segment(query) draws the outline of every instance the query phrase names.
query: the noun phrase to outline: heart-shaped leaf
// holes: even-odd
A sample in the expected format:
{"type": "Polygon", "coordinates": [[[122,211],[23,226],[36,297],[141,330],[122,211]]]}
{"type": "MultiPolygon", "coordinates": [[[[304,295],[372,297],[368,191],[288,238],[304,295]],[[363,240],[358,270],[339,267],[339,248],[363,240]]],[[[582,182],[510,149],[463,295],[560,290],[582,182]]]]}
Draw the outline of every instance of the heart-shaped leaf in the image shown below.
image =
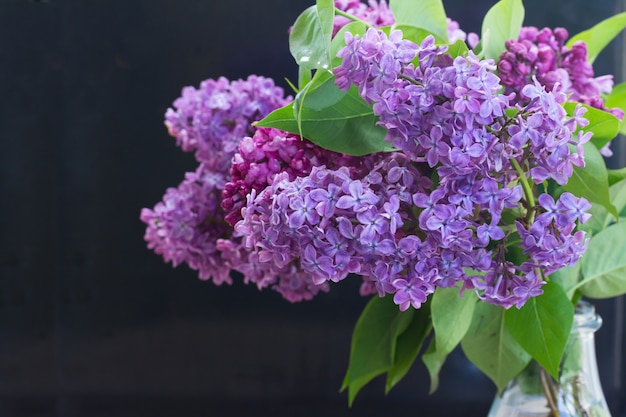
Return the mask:
{"type": "Polygon", "coordinates": [[[414,362],[421,348],[424,341],[432,329],[432,325],[430,317],[430,306],[431,302],[429,298],[426,303],[423,303],[419,310],[415,310],[411,321],[407,328],[397,337],[395,355],[393,363],[387,374],[386,386],[385,389],[387,393],[404,377],[414,362]]]}
{"type": "Polygon", "coordinates": [[[590,239],[587,250],[581,261],[583,279],[580,289],[583,295],[593,298],[606,298],[618,296],[626,293],[626,222],[621,222],[610,226],[590,239]]]}
{"type": "Polygon", "coordinates": [[[461,298],[459,288],[437,288],[432,297],[431,313],[433,326],[435,333],[435,339],[430,344],[428,351],[421,357],[429,372],[431,380],[430,393],[434,392],[438,388],[439,372],[447,357],[461,341],[470,327],[474,310],[477,303],[477,296],[472,292],[466,291],[461,298]]]}
{"type": "Polygon", "coordinates": [[[484,302],[477,304],[473,314],[472,323],[461,343],[463,351],[469,360],[473,363],[494,382],[500,392],[502,391],[509,381],[520,373],[530,361],[531,357],[510,334],[505,325],[505,312],[503,308],[484,302]]]}
{"type": "Polygon", "coordinates": [[[512,308],[506,311],[505,317],[507,329],[519,344],[558,381],[559,367],[567,342],[570,333],[574,315],[574,308],[569,298],[561,286],[553,282],[548,282],[543,287],[543,294],[529,299],[521,309],[512,308]]]}
{"type": "Polygon", "coordinates": [[[524,19],[524,8],[521,0],[501,0],[488,11],[483,20],[481,37],[482,45],[482,52],[485,58],[497,60],[505,49],[505,41],[512,39],[517,39],[524,19]]]}
{"type": "Polygon", "coordinates": [[[348,389],[349,404],[351,405],[360,389],[375,377],[391,369],[394,363],[397,337],[404,332],[410,323],[415,310],[410,309],[402,313],[394,302],[390,296],[384,298],[374,297],[366,306],[356,324],[353,332],[348,369],[341,390],[348,389]]]}
{"type": "Polygon", "coordinates": [[[619,119],[612,114],[602,110],[594,108],[590,106],[573,102],[566,102],[564,107],[568,115],[573,115],[576,108],[579,105],[587,109],[583,117],[589,121],[589,125],[584,128],[584,132],[592,132],[593,134],[591,141],[596,147],[598,150],[605,146],[608,142],[616,137],[619,132],[620,124],[619,119]]]}
{"type": "Polygon", "coordinates": [[[448,39],[448,30],[446,13],[443,4],[441,0],[422,0],[418,1],[412,0],[390,0],[389,4],[395,19],[394,27],[405,26],[410,26],[422,29],[440,39],[443,43],[447,43],[448,39]]]}
{"type": "Polygon", "coordinates": [[[293,26],[289,38],[289,46],[291,53],[299,66],[309,69],[328,68],[330,61],[330,46],[333,26],[334,12],[334,4],[332,0],[318,0],[317,4],[308,8],[300,14],[293,26]]]}
{"type": "Polygon", "coordinates": [[[376,152],[391,150],[391,145],[384,140],[388,131],[377,125],[378,117],[374,115],[372,108],[359,96],[357,88],[353,87],[347,92],[340,90],[334,83],[334,77],[330,77],[318,85],[309,88],[297,111],[298,121],[294,112],[294,103],[276,110],[260,121],[255,124],[262,127],[271,127],[294,133],[299,134],[327,149],[351,155],[364,155],[376,152]]]}
{"type": "Polygon", "coordinates": [[[566,45],[569,49],[577,41],[583,41],[587,44],[588,58],[589,63],[593,63],[599,54],[626,26],[626,12],[624,12],[613,16],[602,21],[591,28],[577,34],[570,38],[566,45]]]}
{"type": "Polygon", "coordinates": [[[617,210],[610,200],[608,181],[608,176],[605,163],[603,158],[596,147],[590,143],[584,144],[585,168],[574,167],[573,174],[563,189],[579,197],[583,197],[590,201],[601,205],[617,218],[618,214],[617,210]]]}

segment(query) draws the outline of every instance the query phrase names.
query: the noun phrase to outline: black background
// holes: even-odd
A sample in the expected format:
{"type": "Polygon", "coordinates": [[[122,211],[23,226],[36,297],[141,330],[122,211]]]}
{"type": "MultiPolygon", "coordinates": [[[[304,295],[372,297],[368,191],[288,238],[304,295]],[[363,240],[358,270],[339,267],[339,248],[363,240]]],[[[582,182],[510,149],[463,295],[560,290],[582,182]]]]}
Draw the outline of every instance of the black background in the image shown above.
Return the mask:
{"type": "MultiPolygon", "coordinates": [[[[185,267],[174,269],[145,248],[139,210],[159,202],[167,186],[175,186],[195,165],[193,157],[178,150],[163,125],[163,114],[185,85],[198,85],[201,80],[224,75],[233,80],[253,73],[269,76],[285,87],[284,77],[296,79],[296,68],[287,50],[287,28],[311,1],[299,0],[199,0],[0,0],[0,335],[0,416],[322,416],[386,416],[399,413],[424,416],[485,415],[496,389],[457,351],[445,366],[439,391],[429,397],[427,372],[419,362],[400,385],[385,397],[381,379],[366,387],[349,410],[345,393],[338,393],[348,358],[351,329],[366,301],[358,296],[358,283],[344,282],[311,302],[291,305],[275,294],[239,284],[217,287],[200,281],[185,267]]],[[[596,336],[602,382],[614,416],[626,415],[622,383],[623,312],[621,299],[596,304],[606,323],[596,336]]],[[[526,1],[526,24],[568,27],[573,34],[624,8],[622,1],[526,1]]],[[[467,31],[477,31],[491,1],[470,2],[444,1],[449,14],[467,31]]],[[[624,45],[620,38],[597,60],[597,74],[615,73],[618,82],[624,80],[624,45]]],[[[618,143],[612,164],[624,164],[624,146],[618,143]]]]}

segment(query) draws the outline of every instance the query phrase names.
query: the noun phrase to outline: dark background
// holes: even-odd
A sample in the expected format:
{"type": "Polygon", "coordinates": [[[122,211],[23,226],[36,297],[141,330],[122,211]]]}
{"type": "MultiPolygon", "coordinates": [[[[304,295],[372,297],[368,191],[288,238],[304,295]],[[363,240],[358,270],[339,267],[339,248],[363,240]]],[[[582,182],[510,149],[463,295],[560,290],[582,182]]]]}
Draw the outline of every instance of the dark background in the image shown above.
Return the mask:
{"type": "MultiPolygon", "coordinates": [[[[398,413],[425,416],[485,416],[496,389],[457,351],[445,366],[439,391],[429,397],[427,373],[421,363],[386,397],[379,379],[362,391],[352,409],[348,409],[346,395],[338,393],[348,358],[351,329],[366,301],[358,296],[358,283],[345,282],[311,302],[291,305],[272,292],[261,292],[241,284],[218,287],[200,281],[185,267],[173,269],[145,247],[139,211],[158,202],[167,187],[176,185],[195,165],[193,157],[178,150],[163,125],[163,114],[185,85],[198,85],[201,80],[225,75],[233,80],[254,73],[272,77],[285,87],[284,77],[296,79],[296,68],[287,50],[287,29],[311,0],[224,1],[208,0],[0,0],[0,335],[0,416],[110,417],[115,416],[386,416],[398,413]]],[[[622,382],[624,316],[621,299],[597,303],[606,325],[597,333],[598,356],[603,386],[614,416],[626,416],[622,382]]],[[[568,27],[573,34],[624,8],[623,1],[581,1],[526,1],[526,24],[568,27]]],[[[449,15],[460,21],[465,31],[479,31],[481,19],[493,1],[468,2],[444,1],[449,15]]],[[[603,54],[596,65],[597,74],[615,73],[618,82],[624,80],[624,43],[622,37],[603,54]]],[[[623,142],[611,164],[626,165],[623,142]]]]}

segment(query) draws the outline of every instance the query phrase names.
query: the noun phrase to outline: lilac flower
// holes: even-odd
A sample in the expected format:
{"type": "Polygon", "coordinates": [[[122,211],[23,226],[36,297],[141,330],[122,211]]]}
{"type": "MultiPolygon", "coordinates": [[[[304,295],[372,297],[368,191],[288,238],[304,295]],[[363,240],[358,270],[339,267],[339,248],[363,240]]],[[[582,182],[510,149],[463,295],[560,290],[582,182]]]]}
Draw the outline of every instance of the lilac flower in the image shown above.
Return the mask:
{"type": "Polygon", "coordinates": [[[623,119],[624,115],[620,109],[606,109],[602,95],[609,93],[613,87],[612,75],[606,76],[594,77],[593,68],[587,59],[587,48],[585,43],[580,41],[576,42],[569,48],[565,45],[568,35],[567,30],[560,28],[551,29],[547,28],[540,30],[534,27],[526,27],[521,30],[519,40],[508,40],[505,45],[507,49],[499,58],[498,66],[501,79],[506,88],[507,93],[516,93],[515,102],[524,103],[531,97],[526,94],[532,91],[524,88],[527,84],[532,84],[535,79],[549,91],[559,91],[569,95],[569,101],[583,103],[613,113],[618,119],[623,119]]]}
{"type": "MultiPolygon", "coordinates": [[[[253,136],[244,138],[239,147],[239,152],[234,155],[230,172],[230,181],[225,185],[221,204],[226,213],[225,220],[233,226],[241,217],[241,210],[245,203],[246,197],[252,190],[260,191],[267,187],[279,173],[286,173],[291,179],[308,174],[314,166],[326,165],[331,166],[353,165],[358,162],[353,158],[326,150],[296,135],[276,129],[266,128],[257,128],[253,136]]],[[[334,201],[329,205],[325,205],[315,210],[326,210],[326,214],[332,213],[334,206],[334,201]]]]}
{"type": "Polygon", "coordinates": [[[427,296],[426,292],[418,285],[404,279],[398,279],[392,282],[396,290],[394,297],[394,301],[399,307],[401,311],[406,311],[411,306],[414,308],[419,309],[426,300],[427,296]]]}
{"type": "Polygon", "coordinates": [[[369,190],[364,188],[362,182],[359,180],[354,180],[344,184],[342,188],[345,194],[338,199],[336,207],[342,209],[352,209],[356,212],[361,212],[367,210],[378,202],[378,198],[369,190]]]}
{"type": "Polygon", "coordinates": [[[171,136],[176,138],[177,145],[187,152],[195,152],[196,159],[215,169],[219,168],[224,173],[228,172],[229,162],[243,137],[252,133],[252,123],[264,117],[272,111],[287,104],[292,99],[284,96],[283,89],[274,85],[273,79],[252,75],[245,80],[230,81],[223,77],[216,80],[210,79],[203,81],[197,89],[193,87],[185,87],[180,98],[174,101],[173,108],[169,108],[165,115],[165,123],[171,136]]]}
{"type": "Polygon", "coordinates": [[[140,218],[146,225],[145,239],[148,243],[148,247],[163,257],[166,262],[170,262],[175,266],[185,263],[191,268],[198,271],[200,279],[206,280],[212,278],[214,284],[231,283],[230,268],[226,267],[221,259],[221,252],[217,249],[215,241],[230,232],[223,220],[223,213],[218,204],[220,192],[220,186],[224,180],[217,174],[205,171],[206,167],[202,164],[196,172],[187,173],[182,183],[176,188],[169,188],[161,201],[152,209],[143,208],[140,218]]]}
{"type": "Polygon", "coordinates": [[[556,219],[556,223],[560,226],[567,226],[577,220],[581,223],[585,223],[591,216],[591,214],[586,212],[591,209],[591,205],[585,198],[577,198],[572,193],[564,192],[559,198],[557,204],[557,209],[559,213],[558,217],[556,219]]]}

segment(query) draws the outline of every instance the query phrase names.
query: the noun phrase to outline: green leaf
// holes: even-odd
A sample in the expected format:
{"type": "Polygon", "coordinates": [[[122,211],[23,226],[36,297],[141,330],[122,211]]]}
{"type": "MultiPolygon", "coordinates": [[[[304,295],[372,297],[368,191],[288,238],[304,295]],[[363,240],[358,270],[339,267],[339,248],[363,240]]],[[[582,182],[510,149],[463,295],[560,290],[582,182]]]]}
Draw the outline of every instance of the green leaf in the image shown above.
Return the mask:
{"type": "Polygon", "coordinates": [[[317,86],[311,86],[298,112],[300,119],[300,127],[294,114],[294,104],[292,103],[271,113],[265,118],[255,124],[262,127],[272,127],[300,135],[300,128],[303,136],[327,149],[346,154],[359,156],[371,153],[390,150],[391,146],[385,139],[387,131],[376,124],[378,117],[374,115],[372,108],[365,103],[354,86],[347,92],[340,90],[334,83],[332,76],[317,86]]]}
{"type": "Polygon", "coordinates": [[[608,178],[609,182],[610,185],[614,185],[616,183],[625,179],[626,179],[626,167],[619,169],[607,169],[608,178]]]}
{"type": "Polygon", "coordinates": [[[608,181],[608,176],[605,163],[603,158],[596,147],[589,142],[584,145],[585,167],[581,168],[575,166],[573,170],[573,174],[563,189],[579,197],[583,197],[590,201],[601,205],[617,218],[619,213],[610,201],[608,181]]]}
{"type": "Polygon", "coordinates": [[[421,44],[424,39],[430,35],[434,36],[436,43],[441,44],[447,44],[447,38],[443,39],[433,35],[432,33],[425,29],[419,27],[407,25],[396,25],[392,28],[402,31],[402,35],[403,39],[408,40],[416,44],[421,44]]]}
{"type": "Polygon", "coordinates": [[[297,19],[292,28],[289,38],[289,45],[290,51],[299,66],[310,69],[328,68],[330,61],[330,56],[329,51],[332,33],[334,13],[334,5],[332,0],[318,0],[317,4],[306,9],[297,19]]]}
{"type": "Polygon", "coordinates": [[[432,325],[430,315],[430,299],[422,305],[420,309],[414,311],[412,319],[405,331],[401,333],[397,339],[394,362],[388,372],[385,389],[387,393],[404,377],[414,362],[420,350],[425,339],[432,329],[432,325]]]}
{"type": "Polygon", "coordinates": [[[431,380],[430,393],[437,390],[439,378],[439,372],[448,355],[456,348],[470,327],[474,310],[477,303],[477,296],[472,292],[466,291],[461,298],[459,288],[437,288],[432,297],[432,321],[435,334],[435,338],[431,343],[428,351],[421,357],[429,372],[431,380]]]}
{"type": "Polygon", "coordinates": [[[590,239],[586,252],[581,260],[583,280],[580,284],[580,290],[583,295],[592,298],[608,298],[618,296],[626,293],[626,222],[621,222],[610,226],[590,239]]]}
{"type": "Polygon", "coordinates": [[[560,286],[567,295],[570,301],[573,299],[576,288],[580,278],[581,263],[577,262],[574,266],[570,266],[564,267],[552,273],[549,277],[550,281],[560,286]]]}
{"type": "Polygon", "coordinates": [[[450,45],[449,44],[448,52],[451,56],[453,59],[459,56],[463,56],[467,54],[469,52],[469,48],[465,42],[461,40],[457,40],[456,42],[450,45]]]}
{"type": "Polygon", "coordinates": [[[390,0],[389,5],[396,19],[394,27],[405,26],[412,26],[417,28],[421,28],[432,34],[438,39],[442,40],[444,44],[448,42],[448,30],[446,13],[443,5],[442,0],[422,0],[418,1],[412,0],[390,0]]]}
{"type": "Polygon", "coordinates": [[[598,150],[605,146],[608,142],[616,137],[619,132],[620,121],[613,115],[607,112],[584,104],[573,102],[566,102],[564,107],[568,115],[572,116],[577,106],[581,106],[587,109],[583,117],[589,121],[589,125],[584,128],[584,132],[592,132],[593,134],[591,141],[598,150]]]}
{"type": "Polygon", "coordinates": [[[422,361],[426,367],[429,373],[430,379],[430,385],[429,394],[433,393],[438,389],[439,383],[439,375],[441,370],[447,358],[447,354],[438,353],[434,337],[430,342],[428,347],[426,351],[422,356],[422,361]]]}
{"type": "Polygon", "coordinates": [[[488,11],[483,20],[481,37],[482,41],[482,50],[485,58],[497,60],[505,49],[505,41],[512,39],[517,39],[524,19],[524,8],[521,0],[501,0],[488,11]]]}
{"type": "Polygon", "coordinates": [[[433,295],[432,306],[432,319],[436,340],[438,350],[450,352],[458,345],[469,328],[471,323],[472,317],[477,301],[477,296],[472,291],[465,291],[461,298],[459,288],[438,288],[433,295]]]}
{"type": "Polygon", "coordinates": [[[542,295],[529,299],[521,309],[512,308],[506,311],[505,316],[507,329],[519,344],[558,381],[559,367],[567,342],[570,333],[574,315],[574,307],[562,287],[553,282],[549,282],[542,287],[544,291],[542,295]]]}
{"type": "Polygon", "coordinates": [[[593,63],[601,51],[626,27],[626,12],[624,12],[613,16],[602,21],[591,28],[577,34],[569,39],[566,45],[569,49],[577,41],[583,41],[587,44],[588,56],[588,62],[593,63]]]}
{"type": "MultiPolygon", "coordinates": [[[[606,96],[605,101],[605,106],[608,108],[621,108],[626,114],[626,83],[621,83],[614,86],[611,92],[606,96]]],[[[619,133],[626,135],[626,116],[620,123],[619,133]]]]}
{"type": "Polygon", "coordinates": [[[312,78],[311,69],[305,67],[299,66],[298,69],[298,86],[300,90],[310,82],[312,78]]]}
{"type": "Polygon", "coordinates": [[[349,404],[351,405],[360,389],[377,376],[391,369],[395,361],[396,343],[399,335],[408,328],[415,310],[410,309],[403,313],[394,305],[391,295],[384,298],[375,297],[367,304],[356,324],[353,332],[350,356],[348,368],[341,390],[348,389],[349,404]]]}
{"type": "MultiPolygon", "coordinates": [[[[586,223],[578,226],[579,229],[591,234],[594,235],[605,229],[609,224],[615,220],[615,217],[609,214],[609,213],[605,208],[598,204],[592,202],[592,208],[588,211],[592,216],[586,223]]],[[[609,194],[611,203],[616,208],[621,218],[626,208],[626,177],[613,183],[609,188],[609,194]]]]}
{"type": "Polygon", "coordinates": [[[481,302],[476,305],[470,328],[461,342],[462,349],[469,360],[473,363],[494,382],[500,392],[502,391],[509,381],[520,373],[530,361],[531,357],[516,341],[510,334],[505,326],[505,309],[485,302],[481,302]]]}

